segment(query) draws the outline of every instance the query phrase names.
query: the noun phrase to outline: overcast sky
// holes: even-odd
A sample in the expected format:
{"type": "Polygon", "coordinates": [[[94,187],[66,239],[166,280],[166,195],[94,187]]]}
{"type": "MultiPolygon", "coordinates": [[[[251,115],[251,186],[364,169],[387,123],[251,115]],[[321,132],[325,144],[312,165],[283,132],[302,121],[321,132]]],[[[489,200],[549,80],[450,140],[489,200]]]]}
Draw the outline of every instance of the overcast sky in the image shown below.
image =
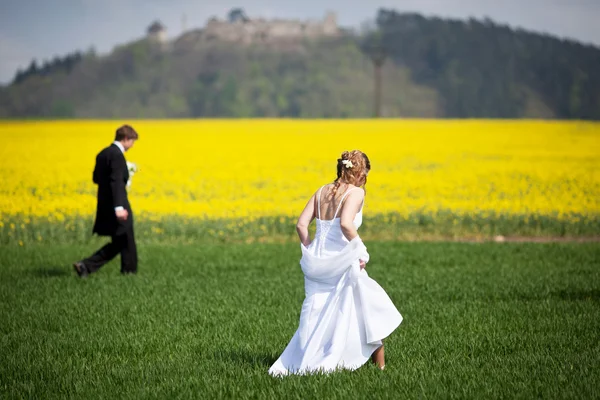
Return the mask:
{"type": "Polygon", "coordinates": [[[182,16],[185,15],[188,29],[202,27],[210,16],[225,17],[229,9],[242,6],[250,17],[273,17],[311,19],[322,18],[327,10],[336,11],[340,25],[358,27],[362,21],[373,18],[380,7],[392,8],[398,11],[411,11],[431,15],[464,19],[470,17],[482,18],[486,16],[496,21],[513,26],[570,38],[600,46],[600,0],[303,0],[297,1],[275,0],[23,0],[0,0],[0,84],[11,81],[17,68],[27,66],[34,57],[39,61],[76,50],[85,50],[93,45],[99,53],[106,53],[116,45],[138,38],[144,34],[146,27],[156,18],[165,24],[171,37],[179,35],[182,30],[182,16]]]}

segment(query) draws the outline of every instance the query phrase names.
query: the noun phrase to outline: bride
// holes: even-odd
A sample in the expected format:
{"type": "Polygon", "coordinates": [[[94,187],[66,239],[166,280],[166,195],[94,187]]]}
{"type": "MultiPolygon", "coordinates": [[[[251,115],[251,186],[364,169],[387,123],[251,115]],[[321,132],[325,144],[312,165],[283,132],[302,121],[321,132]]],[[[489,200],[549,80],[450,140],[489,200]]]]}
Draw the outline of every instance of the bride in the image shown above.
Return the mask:
{"type": "Polygon", "coordinates": [[[297,230],[301,243],[302,257],[300,262],[305,278],[305,299],[302,305],[299,327],[281,356],[269,369],[269,373],[274,376],[315,372],[330,372],[340,369],[355,370],[370,359],[382,370],[385,365],[383,339],[391,334],[401,323],[402,317],[385,292],[366,272],[365,267],[370,257],[357,231],[362,222],[362,211],[365,194],[364,188],[370,168],[369,158],[359,150],[343,153],[337,161],[337,178],[334,183],[323,186],[309,200],[298,221],[297,230]],[[308,226],[316,217],[316,232],[314,240],[310,240],[308,226]]]}

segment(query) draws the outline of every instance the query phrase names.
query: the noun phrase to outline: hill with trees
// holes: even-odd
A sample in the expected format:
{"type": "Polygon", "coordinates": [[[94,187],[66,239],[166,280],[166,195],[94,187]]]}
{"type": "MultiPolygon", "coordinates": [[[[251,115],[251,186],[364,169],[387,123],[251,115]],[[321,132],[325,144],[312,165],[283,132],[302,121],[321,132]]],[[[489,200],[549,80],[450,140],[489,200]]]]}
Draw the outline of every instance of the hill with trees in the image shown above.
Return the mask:
{"type": "Polygon", "coordinates": [[[39,65],[35,61],[24,71],[18,71],[11,85],[0,88],[0,118],[151,118],[228,117],[349,118],[371,117],[374,113],[374,83],[373,48],[386,60],[381,70],[382,92],[380,111],[383,117],[522,118],[600,119],[600,49],[594,46],[510,28],[486,19],[462,21],[433,18],[381,9],[371,31],[359,32],[344,30],[337,36],[317,38],[286,38],[261,42],[231,42],[212,37],[203,29],[190,31],[171,41],[161,42],[147,37],[115,48],[110,54],[99,56],[93,51],[73,53],[39,65]]]}

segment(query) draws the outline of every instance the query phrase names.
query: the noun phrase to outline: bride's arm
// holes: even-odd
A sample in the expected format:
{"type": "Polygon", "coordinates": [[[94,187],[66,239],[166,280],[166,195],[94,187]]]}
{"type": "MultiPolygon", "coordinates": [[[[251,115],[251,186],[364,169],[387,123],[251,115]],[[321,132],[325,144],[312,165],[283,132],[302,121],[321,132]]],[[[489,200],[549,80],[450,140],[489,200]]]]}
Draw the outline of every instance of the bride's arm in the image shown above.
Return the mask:
{"type": "Polygon", "coordinates": [[[342,207],[340,222],[343,235],[350,241],[354,239],[358,234],[357,230],[354,225],[354,219],[360,208],[364,199],[364,190],[360,189],[358,190],[354,190],[348,194],[342,207]]]}
{"type": "Polygon", "coordinates": [[[315,217],[315,195],[313,195],[307,203],[298,220],[296,227],[297,232],[301,242],[304,246],[308,247],[311,241],[310,240],[308,228],[310,224],[315,217]]]}

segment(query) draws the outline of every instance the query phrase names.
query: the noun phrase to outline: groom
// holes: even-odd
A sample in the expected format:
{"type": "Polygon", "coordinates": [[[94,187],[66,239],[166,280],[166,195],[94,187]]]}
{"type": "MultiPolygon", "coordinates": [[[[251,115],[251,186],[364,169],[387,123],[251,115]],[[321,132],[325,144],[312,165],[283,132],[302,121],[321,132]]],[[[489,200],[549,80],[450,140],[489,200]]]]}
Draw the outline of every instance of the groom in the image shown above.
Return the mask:
{"type": "Polygon", "coordinates": [[[135,274],[137,270],[137,253],[133,227],[133,214],[127,197],[126,184],[129,178],[129,174],[124,153],[132,147],[138,138],[137,132],[130,125],[124,125],[117,129],[115,140],[110,146],[104,149],[97,155],[95,168],[93,174],[93,181],[98,185],[97,200],[97,212],[93,232],[101,236],[110,236],[112,241],[104,246],[90,257],[74,263],[74,268],[78,275],[83,278],[96,271],[120,253],[121,257],[121,274],[135,274]]]}

